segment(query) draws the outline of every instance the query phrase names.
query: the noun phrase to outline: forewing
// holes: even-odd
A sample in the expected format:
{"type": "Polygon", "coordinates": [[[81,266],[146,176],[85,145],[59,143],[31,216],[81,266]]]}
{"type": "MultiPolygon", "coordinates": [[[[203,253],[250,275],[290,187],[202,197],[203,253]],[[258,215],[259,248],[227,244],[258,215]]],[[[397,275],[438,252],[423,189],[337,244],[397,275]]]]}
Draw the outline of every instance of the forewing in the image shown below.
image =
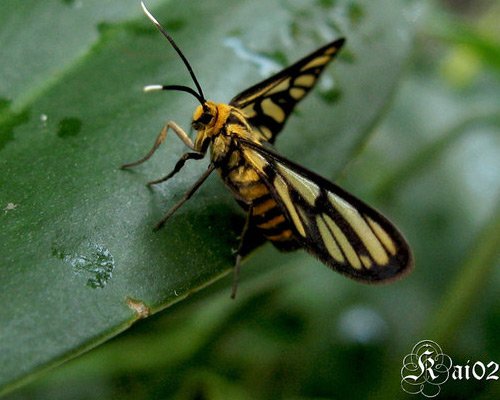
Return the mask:
{"type": "Polygon", "coordinates": [[[321,48],[271,77],[244,91],[231,100],[230,104],[243,110],[256,134],[263,140],[273,143],[277,135],[282,129],[287,119],[298,102],[303,99],[316,83],[321,73],[329,62],[333,60],[345,41],[344,39],[339,39],[321,48]]]}
{"type": "Polygon", "coordinates": [[[386,281],[400,276],[412,268],[412,256],[407,242],[393,224],[377,211],[333,183],[280,156],[274,152],[250,142],[243,141],[242,145],[244,155],[255,167],[294,228],[296,239],[304,248],[332,268],[350,277],[361,281],[370,282],[386,281]]]}

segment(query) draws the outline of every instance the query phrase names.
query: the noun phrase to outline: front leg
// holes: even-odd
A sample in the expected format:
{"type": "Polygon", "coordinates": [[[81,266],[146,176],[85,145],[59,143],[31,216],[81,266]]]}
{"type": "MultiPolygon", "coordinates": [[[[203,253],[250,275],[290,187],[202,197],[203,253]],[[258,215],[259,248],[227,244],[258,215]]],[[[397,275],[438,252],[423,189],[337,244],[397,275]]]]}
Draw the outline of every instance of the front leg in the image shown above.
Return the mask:
{"type": "Polygon", "coordinates": [[[163,177],[156,180],[151,181],[146,185],[150,186],[156,184],[162,183],[162,182],[166,181],[172,177],[178,172],[179,172],[184,165],[187,160],[192,159],[198,160],[203,158],[204,154],[200,152],[188,152],[184,154],[183,154],[181,158],[179,159],[174,168],[170,173],[163,177]]]}
{"type": "Polygon", "coordinates": [[[134,167],[141,164],[150,159],[159,147],[165,140],[169,129],[172,129],[176,134],[183,142],[186,146],[195,152],[200,153],[196,150],[192,141],[185,131],[173,121],[169,121],[163,128],[158,135],[151,149],[145,156],[138,160],[134,162],[124,164],[119,168],[124,169],[134,167]]]}

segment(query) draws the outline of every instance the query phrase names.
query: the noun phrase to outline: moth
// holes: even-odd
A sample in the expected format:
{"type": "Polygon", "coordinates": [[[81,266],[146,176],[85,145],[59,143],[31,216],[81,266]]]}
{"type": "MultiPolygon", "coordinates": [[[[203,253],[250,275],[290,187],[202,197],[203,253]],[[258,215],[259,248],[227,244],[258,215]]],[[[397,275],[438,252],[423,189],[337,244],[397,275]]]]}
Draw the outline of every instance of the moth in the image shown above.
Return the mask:
{"type": "Polygon", "coordinates": [[[343,38],[331,42],[267,79],[240,93],[227,104],[207,100],[189,62],[172,38],[141,2],[146,15],[170,43],[182,60],[196,88],[180,85],[152,85],[144,87],[145,91],[170,90],[187,92],[196,98],[200,104],[194,111],[191,127],[197,132],[194,142],[184,130],[171,120],[162,129],[149,152],[137,161],[122,165],[124,169],[136,166],[148,160],[165,139],[171,129],[190,150],[182,155],[171,172],[162,178],[148,183],[152,185],[167,181],[180,171],[188,159],[200,160],[209,152],[210,160],[208,168],[187,192],[165,215],[157,225],[157,230],[195,193],[212,172],[217,171],[238,202],[247,214],[235,260],[233,287],[231,297],[235,297],[242,254],[251,230],[256,231],[280,250],[287,251],[303,248],[333,269],[353,279],[364,282],[381,282],[397,278],[410,270],[413,264],[411,251],[405,239],[393,224],[377,211],[330,181],[283,157],[272,146],[298,102],[303,99],[314,86],[324,69],[336,56],[344,44],[343,38]]]}

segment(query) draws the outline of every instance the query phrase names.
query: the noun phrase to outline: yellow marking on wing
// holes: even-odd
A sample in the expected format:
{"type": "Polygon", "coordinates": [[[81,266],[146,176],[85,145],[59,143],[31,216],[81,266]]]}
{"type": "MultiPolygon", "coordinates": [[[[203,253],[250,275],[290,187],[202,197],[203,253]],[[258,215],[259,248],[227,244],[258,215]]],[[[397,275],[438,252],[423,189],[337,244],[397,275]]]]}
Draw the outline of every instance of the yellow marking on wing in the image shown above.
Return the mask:
{"type": "Polygon", "coordinates": [[[394,242],[384,229],[376,222],[371,219],[372,218],[367,217],[368,222],[370,226],[374,231],[379,240],[380,240],[388,251],[393,255],[395,255],[397,251],[396,247],[394,242]]]}
{"type": "Polygon", "coordinates": [[[290,229],[286,229],[288,230],[285,230],[281,233],[277,235],[266,236],[266,238],[272,241],[285,241],[293,237],[293,234],[291,230],[290,229]]]}
{"type": "Polygon", "coordinates": [[[288,78],[286,78],[272,89],[265,94],[267,96],[276,93],[280,92],[287,91],[290,85],[290,79],[288,78]]]}
{"type": "Polygon", "coordinates": [[[296,88],[294,87],[290,89],[290,95],[294,100],[298,100],[302,98],[305,95],[306,91],[302,88],[296,88]]]}
{"type": "Polygon", "coordinates": [[[325,50],[324,54],[327,55],[331,55],[337,52],[338,48],[334,47],[331,47],[326,50],[325,50]]]}
{"type": "Polygon", "coordinates": [[[268,164],[268,163],[263,156],[262,156],[258,153],[250,149],[243,149],[243,152],[245,156],[258,170],[263,171],[268,164]]]}
{"type": "Polygon", "coordinates": [[[306,236],[305,230],[295,207],[292,202],[287,186],[284,180],[280,176],[276,176],[274,183],[276,189],[281,198],[282,201],[287,209],[298,232],[304,237],[306,236]]]}
{"type": "Polygon", "coordinates": [[[304,199],[312,206],[315,204],[315,201],[319,194],[319,188],[317,185],[291,170],[278,165],[278,168],[283,175],[289,182],[295,190],[297,190],[304,199]]]}
{"type": "Polygon", "coordinates": [[[316,58],[312,60],[304,66],[303,66],[301,70],[304,71],[310,68],[323,66],[324,65],[329,61],[331,60],[331,57],[325,55],[325,56],[316,57],[316,58]]]}
{"type": "Polygon", "coordinates": [[[341,215],[343,216],[363,243],[375,262],[380,265],[384,265],[388,263],[389,257],[380,241],[370,228],[362,216],[353,206],[342,199],[328,192],[328,197],[330,201],[341,215]]]}
{"type": "Polygon", "coordinates": [[[294,80],[294,85],[308,87],[312,87],[316,81],[316,77],[314,75],[310,74],[306,74],[300,76],[294,80]]]}
{"type": "Polygon", "coordinates": [[[264,229],[266,229],[271,228],[276,226],[280,223],[285,221],[285,217],[282,214],[275,217],[268,221],[261,224],[258,224],[257,227],[264,229]]]}
{"type": "Polygon", "coordinates": [[[262,132],[258,132],[267,140],[270,139],[273,135],[272,131],[267,127],[265,126],[261,126],[259,127],[261,131],[262,132]]]}
{"type": "Polygon", "coordinates": [[[370,269],[372,267],[372,263],[370,258],[365,255],[360,255],[360,259],[362,263],[365,267],[365,268],[370,269]]]}
{"type": "Polygon", "coordinates": [[[301,219],[302,217],[303,225],[304,223],[307,227],[309,224],[309,220],[306,215],[304,210],[300,207],[297,207],[297,210],[300,215],[301,219]]]}
{"type": "Polygon", "coordinates": [[[254,105],[252,102],[251,104],[245,107],[241,110],[244,114],[246,118],[251,118],[257,115],[256,111],[254,109],[254,105]]]}
{"type": "Polygon", "coordinates": [[[265,98],[262,102],[261,104],[263,112],[268,116],[272,118],[276,121],[280,123],[284,121],[286,117],[285,113],[281,107],[277,105],[269,98],[265,98]]]}
{"type": "Polygon", "coordinates": [[[316,218],[316,222],[323,242],[329,253],[333,258],[336,261],[340,263],[344,263],[345,259],[332,234],[328,228],[322,216],[318,215],[316,218]]]}
{"type": "Polygon", "coordinates": [[[361,262],[355,250],[350,243],[345,235],[342,231],[337,225],[328,215],[324,215],[324,219],[344,253],[348,261],[353,268],[357,269],[361,269],[361,262]]]}
{"type": "Polygon", "coordinates": [[[256,92],[251,95],[247,95],[244,99],[240,99],[240,102],[246,104],[244,103],[248,104],[250,102],[251,102],[257,98],[261,97],[264,93],[265,94],[274,83],[275,82],[269,82],[271,83],[264,87],[259,90],[261,91],[256,92]]]}
{"type": "Polygon", "coordinates": [[[252,213],[254,215],[260,215],[268,211],[276,206],[276,203],[274,199],[271,198],[267,200],[260,204],[259,204],[253,208],[252,213]]]}

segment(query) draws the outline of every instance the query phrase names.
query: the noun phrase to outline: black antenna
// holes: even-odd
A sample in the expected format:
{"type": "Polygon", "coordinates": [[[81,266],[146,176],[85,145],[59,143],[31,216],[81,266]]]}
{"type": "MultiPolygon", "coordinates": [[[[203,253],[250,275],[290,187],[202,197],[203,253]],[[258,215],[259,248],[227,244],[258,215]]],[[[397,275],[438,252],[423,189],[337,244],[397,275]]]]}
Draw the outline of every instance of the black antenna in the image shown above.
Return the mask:
{"type": "Polygon", "coordinates": [[[173,39],[166,31],[149,11],[141,0],[141,5],[145,14],[154,24],[158,29],[167,39],[178,54],[181,58],[187,69],[198,91],[198,94],[192,89],[186,86],[174,85],[168,85],[164,86],[160,85],[151,85],[144,88],[145,91],[160,90],[174,90],[183,91],[191,94],[195,96],[203,106],[206,101],[202,89],[195,75],[191,66],[186,58],[173,39]]]}
{"type": "Polygon", "coordinates": [[[198,94],[195,90],[187,86],[181,85],[146,85],[143,90],[146,92],[160,90],[170,90],[181,91],[186,92],[193,95],[203,106],[205,102],[205,99],[198,94]]]}

